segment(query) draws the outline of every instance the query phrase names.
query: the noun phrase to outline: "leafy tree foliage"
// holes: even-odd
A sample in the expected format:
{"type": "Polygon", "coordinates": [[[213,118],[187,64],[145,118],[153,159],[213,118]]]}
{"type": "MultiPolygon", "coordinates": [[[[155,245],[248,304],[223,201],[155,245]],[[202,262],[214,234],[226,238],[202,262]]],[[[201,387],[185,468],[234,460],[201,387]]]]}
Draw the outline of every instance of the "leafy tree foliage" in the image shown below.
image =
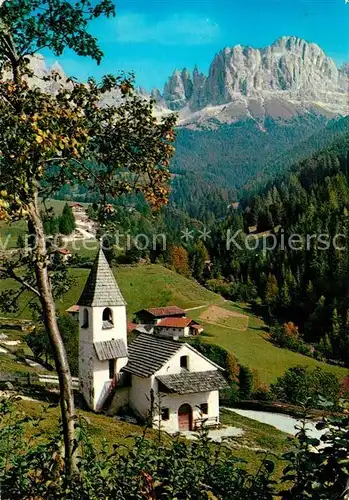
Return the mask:
{"type": "Polygon", "coordinates": [[[170,258],[169,262],[171,266],[177,272],[186,276],[190,275],[189,261],[188,252],[184,247],[180,246],[172,245],[170,249],[170,258]]]}
{"type": "MultiPolygon", "coordinates": [[[[58,316],[58,323],[64,344],[68,359],[71,374],[74,376],[78,376],[79,349],[79,326],[77,321],[67,314],[58,316]]],[[[39,328],[27,335],[27,344],[32,350],[34,354],[39,360],[42,359],[47,363],[54,361],[53,353],[49,338],[44,328],[39,328]]]]}
{"type": "MultiPolygon", "coordinates": [[[[52,73],[44,78],[46,86],[43,90],[28,82],[32,74],[29,57],[45,47],[60,56],[66,47],[83,56],[90,56],[100,63],[102,54],[96,39],[88,31],[89,22],[99,17],[113,15],[114,9],[111,0],[67,2],[63,0],[13,0],[2,2],[0,9],[0,112],[1,116],[0,139],[0,218],[10,222],[22,219],[27,222],[28,232],[35,240],[31,252],[25,255],[19,251],[6,257],[0,266],[0,278],[13,278],[22,285],[20,291],[31,290],[41,305],[43,322],[50,339],[60,383],[62,421],[64,430],[66,467],[70,474],[74,468],[74,406],[69,366],[55,312],[53,282],[49,272],[49,254],[38,197],[45,199],[63,185],[81,183],[96,194],[100,202],[99,213],[101,221],[105,222],[108,216],[106,198],[134,192],[140,193],[155,207],[162,206],[168,199],[169,162],[174,150],[174,115],[158,122],[153,117],[153,104],[133,94],[132,80],[123,75],[105,77],[100,84],[91,79],[84,84],[71,80],[61,83],[59,75],[52,73]],[[102,99],[113,90],[121,101],[115,106],[102,106],[102,99]],[[54,93],[49,91],[50,86],[56,88],[54,93]]],[[[14,309],[19,296],[17,292],[4,298],[6,308],[10,297],[14,309]]]]}
{"type": "Polygon", "coordinates": [[[278,378],[277,382],[271,386],[271,390],[278,399],[298,405],[307,402],[312,407],[322,407],[321,398],[326,400],[335,407],[338,406],[341,393],[341,389],[339,381],[335,375],[324,370],[318,367],[312,370],[305,366],[296,366],[288,369],[283,376],[278,378]]]}
{"type": "Polygon", "coordinates": [[[193,249],[189,253],[189,262],[193,277],[199,281],[201,281],[203,277],[204,270],[206,266],[206,262],[208,261],[209,257],[207,250],[201,240],[198,243],[194,245],[193,249]]]}
{"type": "Polygon", "coordinates": [[[249,473],[245,463],[234,455],[234,449],[223,444],[213,444],[203,429],[198,432],[198,440],[190,442],[179,438],[163,441],[160,433],[158,442],[138,436],[129,437],[125,445],[114,444],[112,453],[106,444],[102,449],[96,446],[89,435],[87,423],[82,419],[77,420],[78,474],[67,484],[61,450],[61,434],[59,430],[37,442],[34,433],[27,430],[40,426],[40,419],[29,418],[16,409],[15,398],[0,399],[0,474],[2,489],[2,497],[6,500],[19,500],[33,498],[82,500],[113,498],[119,500],[177,498],[183,500],[205,500],[209,498],[220,500],[271,500],[276,497],[282,500],[300,500],[305,498],[338,500],[342,498],[348,480],[349,420],[348,416],[325,419],[316,426],[324,432],[320,440],[312,439],[307,436],[306,420],[301,424],[295,441],[287,452],[280,457],[261,456],[260,468],[254,474],[249,473]],[[285,465],[283,477],[278,481],[272,478],[277,458],[282,458],[285,465]]]}
{"type": "Polygon", "coordinates": [[[241,365],[239,371],[239,388],[240,398],[243,399],[249,399],[253,390],[253,372],[246,366],[241,365]]]}

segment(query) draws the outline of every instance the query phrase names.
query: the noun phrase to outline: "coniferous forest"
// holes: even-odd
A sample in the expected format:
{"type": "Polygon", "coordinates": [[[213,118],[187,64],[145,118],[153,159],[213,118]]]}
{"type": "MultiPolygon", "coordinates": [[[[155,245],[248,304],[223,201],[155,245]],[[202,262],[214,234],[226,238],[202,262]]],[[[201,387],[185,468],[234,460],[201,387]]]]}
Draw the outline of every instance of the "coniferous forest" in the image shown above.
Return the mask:
{"type": "MultiPolygon", "coordinates": [[[[310,158],[296,164],[287,175],[261,189],[258,194],[243,200],[239,209],[233,212],[215,231],[209,248],[214,264],[209,285],[222,288],[224,293],[234,299],[257,300],[258,296],[266,306],[266,315],[272,325],[292,323],[292,329],[300,343],[294,347],[313,352],[318,356],[348,364],[349,356],[349,299],[348,295],[349,269],[348,239],[349,235],[349,189],[347,145],[341,138],[325,150],[310,158]],[[239,248],[234,244],[227,248],[227,230],[240,232],[237,238],[239,248]],[[304,346],[303,341],[310,344],[310,348],[304,346]]],[[[281,328],[287,332],[274,331],[275,341],[284,343],[289,329],[281,328]]]]}

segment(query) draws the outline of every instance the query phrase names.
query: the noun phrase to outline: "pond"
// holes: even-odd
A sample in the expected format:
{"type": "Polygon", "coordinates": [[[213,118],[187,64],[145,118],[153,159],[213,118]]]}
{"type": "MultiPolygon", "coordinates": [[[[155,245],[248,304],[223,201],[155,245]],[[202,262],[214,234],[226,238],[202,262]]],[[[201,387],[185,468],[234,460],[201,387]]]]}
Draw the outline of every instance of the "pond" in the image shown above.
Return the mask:
{"type": "MultiPolygon", "coordinates": [[[[289,434],[294,435],[298,432],[296,426],[300,425],[300,421],[293,417],[288,415],[277,413],[253,410],[249,410],[233,408],[226,408],[227,410],[232,411],[242,416],[273,426],[279,430],[289,434]]],[[[319,439],[322,434],[324,434],[324,430],[320,431],[315,428],[316,422],[312,421],[307,421],[307,428],[308,434],[310,437],[319,439]]]]}

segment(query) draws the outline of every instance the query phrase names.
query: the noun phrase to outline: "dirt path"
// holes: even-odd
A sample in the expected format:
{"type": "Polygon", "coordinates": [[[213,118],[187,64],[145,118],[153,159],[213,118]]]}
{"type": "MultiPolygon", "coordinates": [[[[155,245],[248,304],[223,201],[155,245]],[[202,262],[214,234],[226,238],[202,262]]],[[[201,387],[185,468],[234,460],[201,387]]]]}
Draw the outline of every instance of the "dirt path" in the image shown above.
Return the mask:
{"type": "Polygon", "coordinates": [[[205,304],[203,305],[191,308],[184,309],[185,312],[201,309],[209,306],[211,304],[205,304]]]}
{"type": "MultiPolygon", "coordinates": [[[[208,307],[210,307],[216,305],[212,303],[208,303],[206,304],[190,308],[184,309],[185,312],[190,311],[202,309],[208,307]]],[[[225,303],[230,301],[226,299],[224,299],[223,296],[219,302],[217,300],[217,304],[220,303],[225,303]]]]}

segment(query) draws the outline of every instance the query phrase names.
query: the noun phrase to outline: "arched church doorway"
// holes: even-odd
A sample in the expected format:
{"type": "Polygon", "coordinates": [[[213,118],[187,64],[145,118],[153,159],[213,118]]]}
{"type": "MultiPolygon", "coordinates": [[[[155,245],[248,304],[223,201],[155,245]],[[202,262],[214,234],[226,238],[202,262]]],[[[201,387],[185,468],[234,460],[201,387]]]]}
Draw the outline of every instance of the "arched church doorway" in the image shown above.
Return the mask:
{"type": "Polygon", "coordinates": [[[188,404],[184,404],[179,407],[178,412],[178,422],[179,430],[181,431],[185,431],[192,430],[192,409],[190,405],[188,404]]]}

